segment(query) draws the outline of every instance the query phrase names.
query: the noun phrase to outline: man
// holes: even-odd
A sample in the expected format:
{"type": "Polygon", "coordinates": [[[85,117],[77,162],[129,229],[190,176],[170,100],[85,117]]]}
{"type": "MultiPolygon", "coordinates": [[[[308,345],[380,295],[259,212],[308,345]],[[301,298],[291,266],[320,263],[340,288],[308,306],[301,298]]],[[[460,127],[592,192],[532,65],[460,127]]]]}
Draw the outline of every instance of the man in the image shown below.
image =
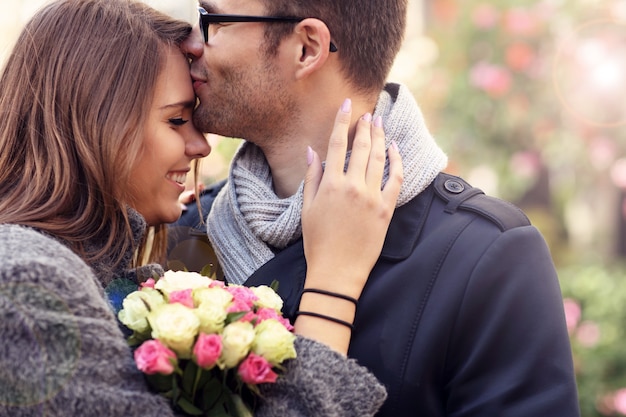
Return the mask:
{"type": "MultiPolygon", "coordinates": [[[[573,417],[579,415],[573,366],[557,277],[544,239],[517,207],[486,196],[461,179],[442,173],[448,161],[426,128],[420,111],[406,87],[384,83],[403,38],[407,0],[200,0],[201,24],[183,46],[191,61],[191,72],[199,102],[193,120],[202,131],[247,139],[235,155],[227,183],[210,188],[201,199],[207,218],[209,239],[228,281],[252,286],[279,280],[285,315],[293,319],[302,302],[328,302],[323,294],[302,293],[306,266],[301,238],[302,181],[307,167],[306,149],[309,145],[324,159],[335,113],[346,97],[351,98],[355,117],[372,111],[378,124],[381,116],[389,144],[396,142],[403,158],[404,183],[381,256],[358,302],[349,355],[371,369],[386,386],[389,394],[379,416],[424,416],[573,417]]],[[[198,218],[182,218],[178,224],[203,227],[198,218]]],[[[342,271],[326,271],[339,279],[342,271]]]]}

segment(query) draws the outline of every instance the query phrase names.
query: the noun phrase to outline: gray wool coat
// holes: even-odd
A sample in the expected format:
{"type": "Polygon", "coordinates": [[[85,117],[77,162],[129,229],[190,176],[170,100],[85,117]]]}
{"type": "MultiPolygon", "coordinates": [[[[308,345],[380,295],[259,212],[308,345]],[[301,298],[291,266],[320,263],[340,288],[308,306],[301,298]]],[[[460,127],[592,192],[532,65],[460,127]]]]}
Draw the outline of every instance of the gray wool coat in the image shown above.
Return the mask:
{"type": "MultiPolygon", "coordinates": [[[[129,348],[103,290],[114,277],[126,274],[107,263],[88,265],[63,243],[31,228],[0,224],[0,416],[174,416],[167,401],[149,391],[142,375],[136,368],[129,348]]],[[[372,416],[387,397],[385,389],[368,370],[349,359],[314,341],[298,337],[296,344],[298,358],[289,362],[284,376],[275,384],[266,384],[261,388],[265,398],[256,411],[256,416],[372,416]]],[[[135,213],[132,218],[138,236],[146,229],[143,220],[135,213]]]]}

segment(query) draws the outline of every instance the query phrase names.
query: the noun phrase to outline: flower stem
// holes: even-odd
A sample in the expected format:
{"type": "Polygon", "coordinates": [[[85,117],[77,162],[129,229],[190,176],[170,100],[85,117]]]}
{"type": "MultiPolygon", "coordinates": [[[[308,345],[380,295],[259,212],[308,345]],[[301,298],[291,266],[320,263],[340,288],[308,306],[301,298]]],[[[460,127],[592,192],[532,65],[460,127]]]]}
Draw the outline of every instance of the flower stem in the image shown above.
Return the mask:
{"type": "Polygon", "coordinates": [[[197,366],[194,382],[192,392],[192,398],[195,402],[196,394],[199,382],[200,381],[203,369],[199,366],[197,366]]]}

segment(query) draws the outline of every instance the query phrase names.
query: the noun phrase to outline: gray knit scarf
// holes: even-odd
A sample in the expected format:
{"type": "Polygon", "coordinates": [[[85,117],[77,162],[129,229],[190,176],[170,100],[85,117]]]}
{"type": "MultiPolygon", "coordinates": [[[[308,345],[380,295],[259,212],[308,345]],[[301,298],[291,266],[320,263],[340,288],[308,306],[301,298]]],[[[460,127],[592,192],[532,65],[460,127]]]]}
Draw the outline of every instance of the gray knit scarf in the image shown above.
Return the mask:
{"type": "MultiPolygon", "coordinates": [[[[227,183],[216,198],[207,219],[209,237],[220,263],[229,282],[241,284],[256,270],[274,257],[274,251],[279,251],[299,239],[302,233],[300,220],[303,184],[295,195],[282,200],[274,193],[270,168],[260,148],[249,142],[243,142],[233,158],[227,183]]],[[[397,205],[402,206],[423,191],[447,165],[447,157],[437,145],[427,129],[420,110],[409,90],[404,86],[389,83],[379,97],[374,116],[382,115],[387,147],[395,140],[402,156],[404,179],[397,205]]],[[[388,180],[388,163],[385,168],[383,182],[388,180]]]]}

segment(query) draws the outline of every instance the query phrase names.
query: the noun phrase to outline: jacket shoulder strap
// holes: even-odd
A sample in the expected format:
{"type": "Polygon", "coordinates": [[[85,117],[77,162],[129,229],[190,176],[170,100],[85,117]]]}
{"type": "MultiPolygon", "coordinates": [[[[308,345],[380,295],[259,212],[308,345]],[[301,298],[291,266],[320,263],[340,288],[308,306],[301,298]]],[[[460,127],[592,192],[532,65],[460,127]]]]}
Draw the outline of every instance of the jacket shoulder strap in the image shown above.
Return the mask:
{"type": "Polygon", "coordinates": [[[473,187],[468,183],[459,177],[444,173],[440,173],[435,180],[435,193],[447,203],[444,209],[446,213],[452,214],[458,210],[470,211],[483,217],[495,224],[503,231],[518,227],[530,225],[530,221],[521,209],[509,202],[496,198],[485,195],[483,191],[478,188],[473,187]]]}

